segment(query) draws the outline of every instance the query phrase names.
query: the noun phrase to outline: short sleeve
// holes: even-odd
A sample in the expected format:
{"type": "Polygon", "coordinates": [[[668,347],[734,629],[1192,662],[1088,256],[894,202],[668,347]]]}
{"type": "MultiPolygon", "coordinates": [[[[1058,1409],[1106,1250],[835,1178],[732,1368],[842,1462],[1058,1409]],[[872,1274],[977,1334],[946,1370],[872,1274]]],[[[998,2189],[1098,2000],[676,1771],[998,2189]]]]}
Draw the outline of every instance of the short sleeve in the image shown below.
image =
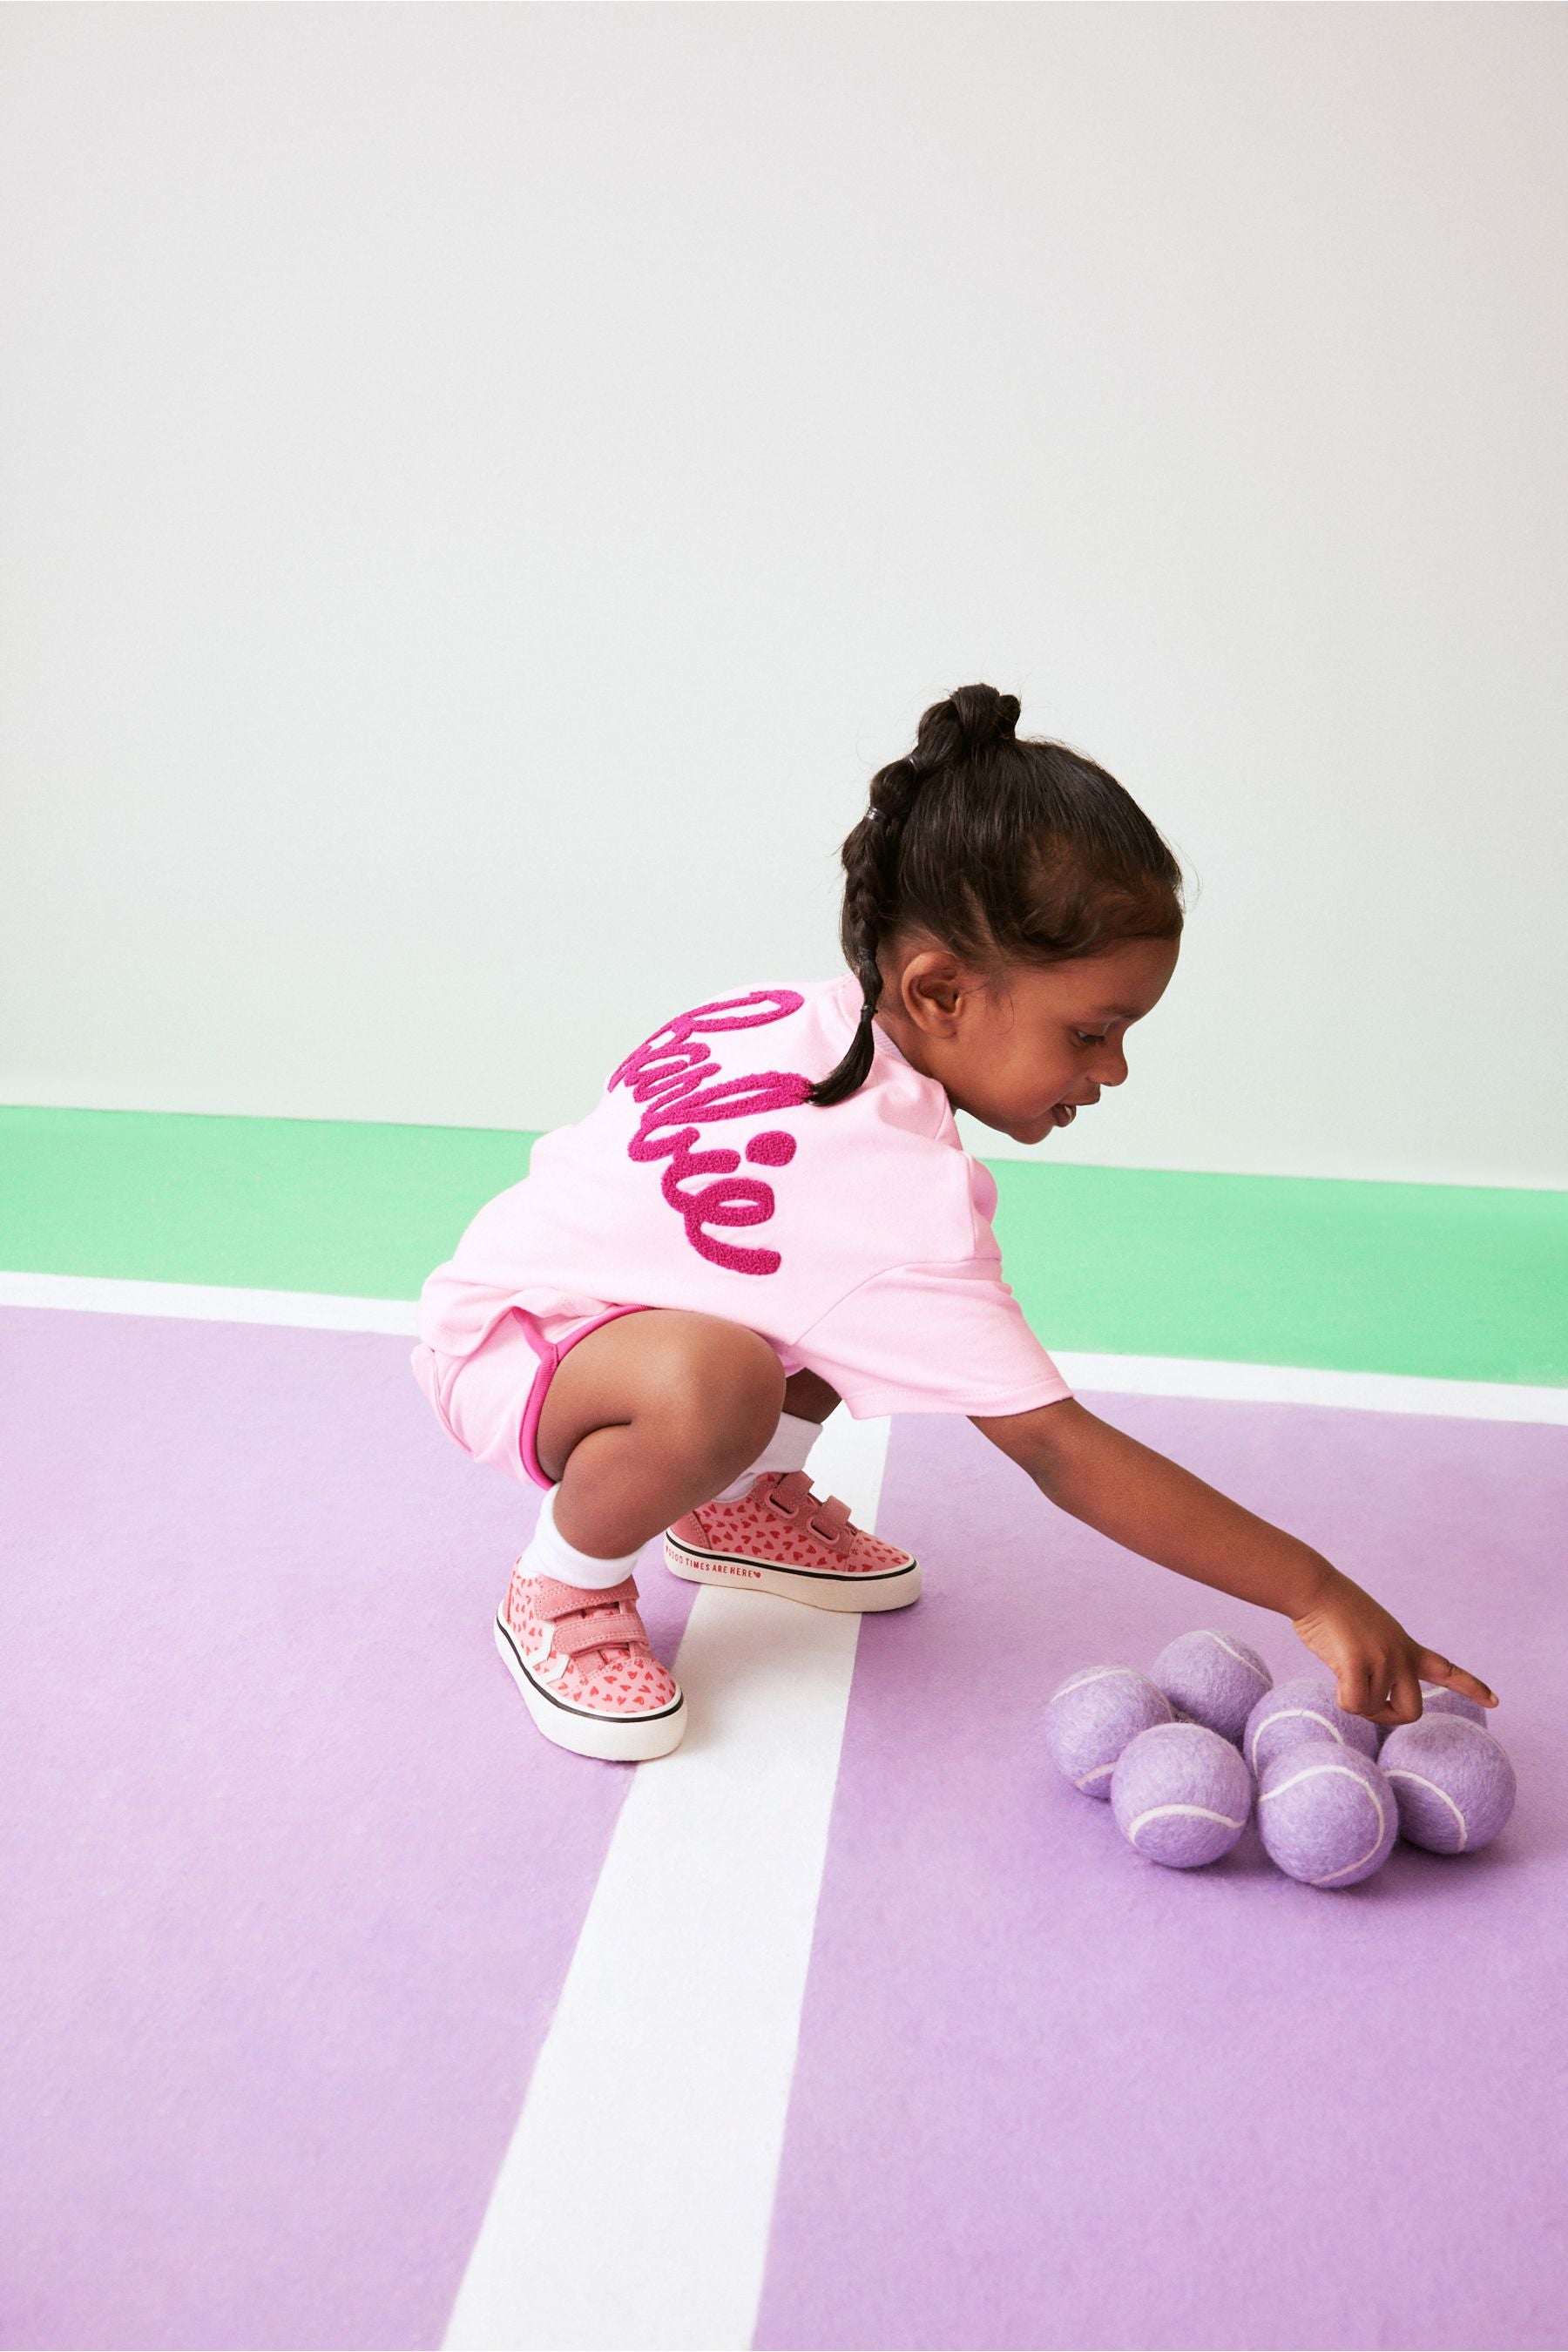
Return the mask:
{"type": "Polygon", "coordinates": [[[791,1354],[833,1386],[858,1420],[898,1412],[939,1412],[991,1417],[1026,1412],[1070,1396],[1070,1387],[1031,1329],[994,1255],[951,1263],[900,1266],[879,1272],[847,1294],[795,1341],[791,1354]]]}

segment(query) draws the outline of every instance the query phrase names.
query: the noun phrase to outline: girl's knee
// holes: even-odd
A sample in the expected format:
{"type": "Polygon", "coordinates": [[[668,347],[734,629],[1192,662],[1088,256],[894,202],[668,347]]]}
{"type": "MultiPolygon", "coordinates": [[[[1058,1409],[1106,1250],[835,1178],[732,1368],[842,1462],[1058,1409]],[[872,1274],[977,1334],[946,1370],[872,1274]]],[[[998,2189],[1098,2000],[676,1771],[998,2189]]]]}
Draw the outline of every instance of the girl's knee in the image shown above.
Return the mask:
{"type": "Polygon", "coordinates": [[[748,1328],[709,1316],[681,1316],[682,1330],[667,1329],[649,1408],[658,1418],[675,1423],[699,1441],[749,1447],[759,1453],[771,1437],[783,1410],[785,1377],[777,1354],[766,1340],[748,1328]]]}

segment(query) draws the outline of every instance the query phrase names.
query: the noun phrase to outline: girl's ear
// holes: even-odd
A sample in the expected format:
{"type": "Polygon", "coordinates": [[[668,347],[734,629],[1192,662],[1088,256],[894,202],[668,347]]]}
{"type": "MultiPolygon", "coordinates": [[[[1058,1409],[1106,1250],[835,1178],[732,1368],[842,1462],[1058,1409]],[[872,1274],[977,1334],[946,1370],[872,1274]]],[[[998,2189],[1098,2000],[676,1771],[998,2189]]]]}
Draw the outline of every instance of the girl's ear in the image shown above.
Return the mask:
{"type": "Polygon", "coordinates": [[[935,947],[917,951],[905,962],[891,993],[910,1020],[928,1035],[949,1037],[957,1030],[959,1001],[966,992],[966,978],[956,958],[948,950],[935,947]]]}

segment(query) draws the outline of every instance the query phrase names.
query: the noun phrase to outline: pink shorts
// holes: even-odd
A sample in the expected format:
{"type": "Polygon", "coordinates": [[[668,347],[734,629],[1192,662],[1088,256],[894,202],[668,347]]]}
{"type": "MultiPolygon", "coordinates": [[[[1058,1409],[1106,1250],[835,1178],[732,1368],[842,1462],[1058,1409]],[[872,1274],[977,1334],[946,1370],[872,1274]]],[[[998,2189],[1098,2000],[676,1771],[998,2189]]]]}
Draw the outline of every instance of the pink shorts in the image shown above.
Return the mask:
{"type": "Polygon", "coordinates": [[[415,1347],[410,1360],[416,1378],[448,1434],[476,1459],[549,1489],[554,1483],[541,1467],[534,1446],[538,1424],[550,1381],[562,1359],[587,1334],[620,1316],[646,1310],[637,1306],[612,1306],[587,1318],[540,1318],[520,1307],[510,1308],[474,1353],[463,1358],[444,1357],[422,1342],[415,1347]]]}

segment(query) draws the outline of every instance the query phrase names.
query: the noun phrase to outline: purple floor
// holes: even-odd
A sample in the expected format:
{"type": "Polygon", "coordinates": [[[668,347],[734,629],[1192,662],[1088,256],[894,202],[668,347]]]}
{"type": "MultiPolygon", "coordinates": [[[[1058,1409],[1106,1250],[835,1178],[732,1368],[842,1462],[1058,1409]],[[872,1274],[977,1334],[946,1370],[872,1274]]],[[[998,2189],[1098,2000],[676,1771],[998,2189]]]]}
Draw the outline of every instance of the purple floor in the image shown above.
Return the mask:
{"type": "MultiPolygon", "coordinates": [[[[1399,1849],[1378,1879],[1335,1895],[1293,1886],[1247,1843],[1207,1873],[1163,1873],[1121,1844],[1108,1813],[1057,1783],[1039,1749],[1040,1700],[1069,1665],[1104,1656],[1146,1663],[1171,1633],[1211,1622],[1248,1631],[1279,1670],[1307,1661],[1288,1628],[1116,1551],[1056,1513],[964,1423],[895,1426],[880,1522],[928,1561],[921,1606],[862,1628],[757,2342],[766,2347],[1561,2347],[1567,2339],[1568,2024],[1559,1993],[1568,1908],[1560,1665],[1568,1650],[1568,1433],[1291,1408],[1104,1400],[1105,1412],[1326,1549],[1425,1636],[1494,1681],[1522,1797],[1497,1847],[1450,1862],[1399,1849]]],[[[534,1496],[472,1466],[435,1425],[395,1339],[5,1309],[0,1654],[6,1862],[0,1907],[0,2031],[9,2059],[0,2120],[0,2343],[17,2347],[438,2345],[631,1774],[564,1757],[532,1736],[492,1649],[489,1622],[534,1496]]],[[[650,1628],[668,1656],[692,1595],[650,1559],[641,1580],[650,1628]]]]}
{"type": "MultiPolygon", "coordinates": [[[[0,1906],[0,2032],[8,2056],[0,2130],[0,2341],[11,2346],[394,2347],[439,2343],[630,1776],[628,1769],[580,1762],[531,1734],[489,1627],[537,1498],[470,1464],[441,1432],[409,1374],[405,1340],[44,1310],[0,1314],[5,1464],[0,1644],[6,1861],[0,1906]]],[[[649,1625],[672,1647],[692,1594],[657,1566],[641,1579],[649,1625]]]]}
{"type": "Polygon", "coordinates": [[[1057,1514],[964,1423],[902,1427],[889,1465],[879,1524],[925,1554],[928,1585],[919,1608],[864,1629],[836,1803],[757,2344],[763,2347],[1561,2347],[1568,2337],[1568,2016],[1560,1991],[1568,1930],[1563,1664],[1568,1654],[1568,1434],[1555,1430],[1297,1408],[1102,1398],[1104,1414],[1316,1543],[1424,1638],[1490,1680],[1522,1791],[1512,1823],[1491,1849],[1443,1860],[1401,1845],[1376,1879],[1332,1895],[1296,1885],[1270,1867],[1253,1836],[1205,1872],[1166,1872],[1127,1849],[1108,1813],[1054,1778],[1039,1745],[1040,1698],[1075,1664],[1149,1661],[1173,1633],[1207,1623],[1237,1628],[1281,1671],[1312,1664],[1287,1624],[1131,1559],[1057,1514]]]}

